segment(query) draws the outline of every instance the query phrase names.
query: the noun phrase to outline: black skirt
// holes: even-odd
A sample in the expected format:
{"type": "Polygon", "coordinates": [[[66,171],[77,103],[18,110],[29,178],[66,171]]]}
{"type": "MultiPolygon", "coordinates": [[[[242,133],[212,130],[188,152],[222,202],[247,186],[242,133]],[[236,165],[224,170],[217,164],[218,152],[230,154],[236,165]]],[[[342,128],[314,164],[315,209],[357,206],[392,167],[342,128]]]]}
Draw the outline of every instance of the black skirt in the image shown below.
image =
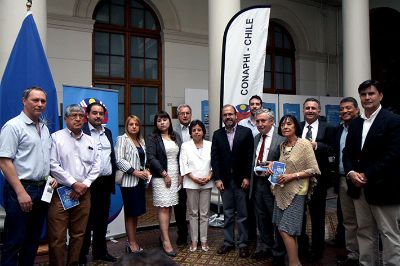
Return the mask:
{"type": "Polygon", "coordinates": [[[133,187],[120,187],[124,206],[124,213],[126,217],[136,217],[141,215],[145,213],[146,211],[145,189],[144,186],[143,182],[139,182],[137,186],[133,187]]]}

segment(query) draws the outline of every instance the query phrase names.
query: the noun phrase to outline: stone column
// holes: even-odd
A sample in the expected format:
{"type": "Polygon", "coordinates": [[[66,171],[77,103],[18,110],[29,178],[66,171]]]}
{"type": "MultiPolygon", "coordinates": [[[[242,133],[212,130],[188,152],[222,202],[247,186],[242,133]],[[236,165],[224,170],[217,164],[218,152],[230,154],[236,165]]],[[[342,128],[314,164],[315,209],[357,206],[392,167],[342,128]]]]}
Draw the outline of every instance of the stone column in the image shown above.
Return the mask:
{"type": "Polygon", "coordinates": [[[343,96],[351,96],[358,100],[359,100],[357,89],[360,83],[371,78],[370,42],[369,29],[369,0],[342,0],[343,26],[343,96]]]}
{"type": "Polygon", "coordinates": [[[226,26],[229,21],[240,9],[240,0],[208,0],[209,34],[209,87],[208,91],[209,103],[209,125],[210,141],[214,131],[219,128],[220,114],[220,92],[221,72],[222,44],[224,31],[226,26]]]}
{"type": "MultiPolygon", "coordinates": [[[[2,76],[12,49],[24,19],[27,13],[26,5],[26,1],[5,0],[1,0],[0,5],[0,34],[1,38],[0,45],[0,79],[2,76]]],[[[31,9],[33,15],[41,38],[43,47],[46,51],[46,44],[47,40],[46,36],[47,28],[47,13],[46,0],[41,0],[39,1],[33,1],[31,9]]]]}

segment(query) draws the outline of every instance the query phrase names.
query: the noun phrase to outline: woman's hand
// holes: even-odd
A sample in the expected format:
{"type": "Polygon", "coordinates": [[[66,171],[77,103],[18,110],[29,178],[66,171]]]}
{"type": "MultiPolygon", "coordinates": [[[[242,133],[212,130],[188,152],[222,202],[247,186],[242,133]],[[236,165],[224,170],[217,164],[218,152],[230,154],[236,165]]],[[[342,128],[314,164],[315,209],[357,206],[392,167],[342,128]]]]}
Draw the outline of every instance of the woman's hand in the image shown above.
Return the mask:
{"type": "Polygon", "coordinates": [[[279,184],[285,184],[293,180],[293,174],[283,174],[277,178],[278,185],[279,184]]]}
{"type": "Polygon", "coordinates": [[[144,180],[147,180],[148,178],[148,172],[147,170],[141,171],[135,170],[133,173],[134,176],[144,180]]]}
{"type": "Polygon", "coordinates": [[[164,176],[164,181],[167,188],[170,188],[171,186],[171,181],[172,183],[171,177],[167,174],[165,175],[164,176]]]}

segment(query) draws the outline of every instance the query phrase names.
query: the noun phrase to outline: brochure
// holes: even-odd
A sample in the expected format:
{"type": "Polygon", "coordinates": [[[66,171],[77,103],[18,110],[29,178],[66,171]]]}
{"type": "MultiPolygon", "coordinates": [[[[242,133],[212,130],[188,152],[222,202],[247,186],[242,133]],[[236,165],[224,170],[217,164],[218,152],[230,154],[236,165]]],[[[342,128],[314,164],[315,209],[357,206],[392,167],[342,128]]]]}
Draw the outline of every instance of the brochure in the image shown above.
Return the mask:
{"type": "Polygon", "coordinates": [[[270,181],[272,185],[276,185],[277,183],[277,178],[285,172],[286,168],[286,167],[285,163],[282,163],[277,161],[273,161],[272,166],[272,170],[273,174],[269,177],[269,181],[270,181]]]}
{"type": "Polygon", "coordinates": [[[41,200],[45,202],[50,203],[54,190],[51,186],[50,182],[54,179],[50,176],[48,176],[47,179],[45,187],[42,195],[41,200]]]}
{"type": "Polygon", "coordinates": [[[57,192],[64,209],[65,210],[72,208],[78,205],[79,205],[79,200],[70,198],[70,193],[72,192],[72,188],[64,186],[57,188],[57,192]]]}

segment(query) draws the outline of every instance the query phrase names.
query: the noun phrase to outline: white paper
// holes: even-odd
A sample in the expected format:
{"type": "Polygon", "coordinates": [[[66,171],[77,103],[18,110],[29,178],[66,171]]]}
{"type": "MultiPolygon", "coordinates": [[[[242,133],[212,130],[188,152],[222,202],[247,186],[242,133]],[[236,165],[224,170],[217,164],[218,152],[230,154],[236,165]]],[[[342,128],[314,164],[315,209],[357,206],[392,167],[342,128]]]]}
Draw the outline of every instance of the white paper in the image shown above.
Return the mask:
{"type": "Polygon", "coordinates": [[[51,186],[51,181],[54,179],[50,176],[48,176],[46,184],[42,195],[41,200],[45,202],[50,203],[54,190],[51,186]]]}

